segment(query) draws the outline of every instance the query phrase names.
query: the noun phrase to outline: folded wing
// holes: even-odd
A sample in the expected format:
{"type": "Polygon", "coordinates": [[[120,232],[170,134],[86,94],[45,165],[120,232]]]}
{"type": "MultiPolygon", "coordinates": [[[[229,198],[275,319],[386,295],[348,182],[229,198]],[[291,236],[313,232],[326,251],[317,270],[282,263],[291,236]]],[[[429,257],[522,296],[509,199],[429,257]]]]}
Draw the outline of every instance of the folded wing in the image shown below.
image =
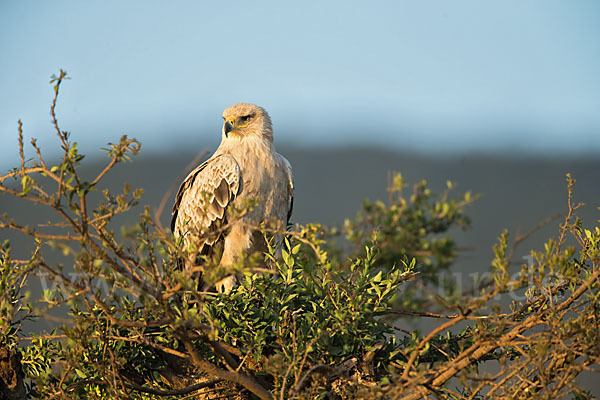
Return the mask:
{"type": "Polygon", "coordinates": [[[220,228],[227,223],[227,209],[232,202],[242,189],[242,182],[240,169],[235,159],[231,156],[222,154],[211,158],[192,171],[182,183],[177,194],[172,213],[171,229],[175,236],[183,239],[184,246],[188,247],[197,239],[196,248],[199,254],[208,254],[212,246],[223,238],[224,233],[220,228]]]}

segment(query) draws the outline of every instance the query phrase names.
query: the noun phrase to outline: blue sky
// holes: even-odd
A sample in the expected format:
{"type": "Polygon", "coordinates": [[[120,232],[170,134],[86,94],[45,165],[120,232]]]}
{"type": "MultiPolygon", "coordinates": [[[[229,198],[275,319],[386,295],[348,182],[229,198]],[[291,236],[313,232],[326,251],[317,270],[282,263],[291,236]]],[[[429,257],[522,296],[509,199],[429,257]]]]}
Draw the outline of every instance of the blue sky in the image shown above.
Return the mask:
{"type": "Polygon", "coordinates": [[[360,144],[438,152],[467,152],[471,150],[543,153],[598,154],[600,145],[600,1],[505,0],[499,1],[314,1],[290,2],[242,1],[214,2],[188,1],[2,1],[0,5],[0,159],[10,161],[16,147],[16,120],[23,119],[26,137],[37,137],[46,148],[54,143],[48,113],[52,93],[48,77],[63,67],[73,78],[64,85],[58,109],[63,129],[69,130],[85,149],[92,150],[126,133],[141,139],[144,148],[154,152],[172,150],[182,146],[199,151],[218,144],[222,109],[241,100],[264,106],[272,114],[278,143],[345,145],[360,144]]]}

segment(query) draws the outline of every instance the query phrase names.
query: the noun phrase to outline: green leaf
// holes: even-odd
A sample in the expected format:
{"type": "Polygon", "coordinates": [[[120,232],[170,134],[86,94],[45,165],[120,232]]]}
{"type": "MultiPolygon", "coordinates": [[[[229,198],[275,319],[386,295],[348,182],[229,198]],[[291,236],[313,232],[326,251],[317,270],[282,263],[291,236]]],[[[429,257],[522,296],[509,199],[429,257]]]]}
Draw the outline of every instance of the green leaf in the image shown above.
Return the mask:
{"type": "Polygon", "coordinates": [[[377,283],[381,282],[382,278],[382,271],[379,271],[377,275],[371,279],[372,282],[377,283]]]}

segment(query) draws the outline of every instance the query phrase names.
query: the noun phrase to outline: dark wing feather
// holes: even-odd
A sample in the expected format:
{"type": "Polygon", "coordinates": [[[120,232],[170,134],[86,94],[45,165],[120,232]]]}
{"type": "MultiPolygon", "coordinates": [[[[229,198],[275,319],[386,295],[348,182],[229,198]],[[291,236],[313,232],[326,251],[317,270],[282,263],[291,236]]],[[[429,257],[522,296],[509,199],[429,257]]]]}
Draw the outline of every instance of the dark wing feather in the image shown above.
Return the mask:
{"type": "Polygon", "coordinates": [[[242,181],[239,166],[233,157],[229,155],[217,155],[203,163],[189,174],[180,186],[172,211],[171,229],[176,237],[183,237],[185,246],[189,246],[193,240],[198,240],[198,248],[200,252],[205,245],[212,246],[222,235],[211,235],[220,225],[225,223],[226,215],[226,209],[240,192],[242,187],[242,181]]]}
{"type": "Polygon", "coordinates": [[[293,195],[290,198],[290,202],[289,209],[287,214],[286,227],[289,230],[292,226],[291,222],[290,224],[291,217],[293,213],[294,198],[293,195]]]}
{"type": "Polygon", "coordinates": [[[288,179],[289,201],[289,208],[288,208],[286,224],[287,229],[291,228],[290,220],[293,212],[294,198],[294,186],[292,170],[291,166],[288,160],[283,157],[284,156],[278,155],[282,161],[285,168],[286,174],[288,179]]]}

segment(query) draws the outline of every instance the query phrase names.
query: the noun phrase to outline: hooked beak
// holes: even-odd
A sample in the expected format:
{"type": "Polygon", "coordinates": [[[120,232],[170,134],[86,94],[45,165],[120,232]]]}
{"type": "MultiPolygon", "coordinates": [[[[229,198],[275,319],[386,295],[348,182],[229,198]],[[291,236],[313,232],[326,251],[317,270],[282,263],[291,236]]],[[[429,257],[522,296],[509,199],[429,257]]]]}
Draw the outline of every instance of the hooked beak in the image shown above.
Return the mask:
{"type": "Polygon", "coordinates": [[[230,132],[234,129],[234,125],[229,121],[231,120],[226,120],[224,123],[224,132],[226,137],[227,137],[229,132],[230,132]]]}

